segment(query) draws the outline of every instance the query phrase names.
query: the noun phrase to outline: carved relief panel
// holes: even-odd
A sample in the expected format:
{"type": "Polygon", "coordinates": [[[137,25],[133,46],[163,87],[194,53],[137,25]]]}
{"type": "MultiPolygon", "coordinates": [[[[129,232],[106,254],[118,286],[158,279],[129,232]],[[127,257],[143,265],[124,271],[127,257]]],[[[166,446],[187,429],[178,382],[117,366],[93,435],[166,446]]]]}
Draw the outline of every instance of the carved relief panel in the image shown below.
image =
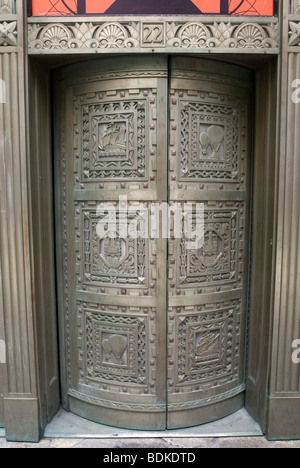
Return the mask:
{"type": "Polygon", "coordinates": [[[100,94],[99,102],[92,105],[87,105],[82,108],[83,128],[83,173],[85,179],[136,179],[147,178],[148,167],[146,167],[147,160],[146,151],[149,144],[147,140],[145,121],[147,109],[147,90],[142,90],[141,100],[135,100],[131,99],[121,100],[126,95],[125,91],[116,94],[113,100],[104,100],[104,94],[100,94]]]}

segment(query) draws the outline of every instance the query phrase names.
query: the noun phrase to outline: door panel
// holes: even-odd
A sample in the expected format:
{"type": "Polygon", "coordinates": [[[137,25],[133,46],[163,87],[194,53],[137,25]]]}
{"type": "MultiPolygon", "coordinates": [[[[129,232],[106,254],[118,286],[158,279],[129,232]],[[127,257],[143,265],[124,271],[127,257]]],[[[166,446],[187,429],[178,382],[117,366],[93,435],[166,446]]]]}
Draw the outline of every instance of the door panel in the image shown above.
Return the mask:
{"type": "Polygon", "coordinates": [[[242,69],[201,60],[135,57],[104,59],[64,68],[56,75],[56,142],[58,299],[60,323],[63,406],[76,414],[109,425],[139,429],[162,429],[189,426],[212,420],[234,411],[243,405],[247,276],[249,161],[250,152],[248,115],[249,109],[250,74],[242,69]],[[192,248],[186,243],[185,220],[194,228],[195,210],[180,218],[179,237],[174,217],[188,202],[195,208],[197,203],[204,203],[204,240],[192,248]],[[161,225],[153,231],[153,207],[167,205],[172,205],[168,240],[161,225]],[[124,235],[124,221],[128,230],[124,235]]]}
{"type": "Polygon", "coordinates": [[[204,230],[202,239],[191,245],[183,224],[180,239],[173,235],[169,241],[169,313],[168,317],[169,345],[168,378],[168,427],[173,428],[202,423],[219,418],[243,406],[243,392],[245,388],[245,325],[247,306],[247,258],[248,206],[250,178],[249,164],[250,142],[248,117],[251,76],[248,72],[234,67],[205,60],[193,60],[185,58],[176,58],[172,60],[170,92],[170,135],[169,170],[170,204],[187,212],[186,217],[195,231],[197,218],[196,204],[203,205],[204,230]],[[184,208],[191,204],[190,212],[184,208]]]}
{"type": "MultiPolygon", "coordinates": [[[[122,235],[122,215],[130,225],[134,223],[141,206],[148,214],[148,204],[167,198],[167,162],[165,157],[167,140],[167,60],[135,59],[133,66],[128,59],[100,61],[93,65],[77,67],[65,72],[66,79],[61,81],[61,93],[64,105],[60,135],[61,186],[59,205],[65,207],[61,215],[65,228],[62,233],[62,244],[66,244],[67,251],[60,260],[64,273],[62,282],[64,301],[60,314],[65,317],[63,334],[66,383],[65,390],[70,410],[85,417],[107,424],[137,428],[160,429],[166,426],[165,364],[166,360],[166,240],[147,237],[140,226],[139,236],[126,237],[122,235]],[[97,229],[102,220],[104,230],[109,207],[116,208],[116,235],[99,238],[97,229]],[[121,213],[117,208],[122,196],[121,213]]],[[[107,222],[108,232],[111,226],[107,222]]]]}

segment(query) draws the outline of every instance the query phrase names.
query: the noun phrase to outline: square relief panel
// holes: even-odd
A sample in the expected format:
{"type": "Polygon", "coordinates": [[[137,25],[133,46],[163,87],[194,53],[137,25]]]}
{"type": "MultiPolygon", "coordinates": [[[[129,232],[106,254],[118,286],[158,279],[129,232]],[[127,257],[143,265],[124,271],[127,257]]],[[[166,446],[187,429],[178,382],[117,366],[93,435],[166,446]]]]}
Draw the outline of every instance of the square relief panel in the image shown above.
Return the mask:
{"type": "MultiPolygon", "coordinates": [[[[177,280],[178,287],[194,286],[223,285],[239,281],[243,270],[244,252],[244,240],[245,234],[244,225],[245,207],[243,202],[237,203],[238,207],[230,207],[230,203],[224,203],[224,208],[214,209],[211,205],[217,205],[217,203],[209,202],[205,204],[204,211],[203,232],[197,246],[197,242],[190,249],[188,240],[184,233],[184,225],[182,229],[183,234],[181,239],[177,241],[177,257],[178,261],[177,280]]],[[[185,218],[185,223],[189,222],[193,232],[196,228],[196,211],[187,214],[185,218]]]]}
{"type": "Polygon", "coordinates": [[[122,214],[116,210],[113,225],[115,232],[109,232],[110,225],[105,211],[99,213],[93,210],[84,210],[82,213],[84,229],[82,242],[80,243],[82,255],[77,256],[79,260],[78,267],[84,280],[84,284],[91,285],[138,287],[144,288],[148,285],[149,265],[148,258],[149,242],[143,230],[145,219],[134,211],[126,213],[126,219],[121,218],[122,214]],[[134,236],[128,235],[124,236],[122,230],[123,222],[128,224],[128,232],[131,223],[137,228],[134,236]],[[103,233],[99,232],[99,228],[103,229],[103,233]]]}
{"type": "Polygon", "coordinates": [[[99,102],[83,105],[81,118],[82,122],[82,174],[83,180],[89,179],[112,180],[146,180],[148,176],[149,135],[147,134],[148,108],[148,103],[142,92],[141,99],[133,99],[99,102]]]}
{"type": "Polygon", "coordinates": [[[207,103],[181,101],[180,116],[181,116],[180,137],[181,154],[180,175],[181,180],[199,179],[220,180],[224,180],[233,181],[238,179],[239,171],[238,163],[239,155],[239,132],[240,112],[238,108],[219,104],[215,105],[207,103]]]}
{"type": "Polygon", "coordinates": [[[206,312],[201,313],[197,315],[186,315],[178,319],[177,330],[178,337],[177,350],[178,348],[177,384],[191,384],[208,382],[214,379],[216,385],[219,379],[223,382],[235,378],[238,367],[239,357],[238,341],[239,325],[239,315],[240,305],[236,306],[218,306],[217,310],[212,308],[206,312]]]}
{"type": "Polygon", "coordinates": [[[122,315],[107,313],[99,313],[89,310],[85,310],[85,343],[84,347],[85,365],[85,378],[90,380],[99,381],[111,381],[117,383],[125,382],[134,384],[145,385],[147,380],[146,376],[147,368],[146,370],[147,349],[146,340],[147,318],[139,316],[122,315]]]}

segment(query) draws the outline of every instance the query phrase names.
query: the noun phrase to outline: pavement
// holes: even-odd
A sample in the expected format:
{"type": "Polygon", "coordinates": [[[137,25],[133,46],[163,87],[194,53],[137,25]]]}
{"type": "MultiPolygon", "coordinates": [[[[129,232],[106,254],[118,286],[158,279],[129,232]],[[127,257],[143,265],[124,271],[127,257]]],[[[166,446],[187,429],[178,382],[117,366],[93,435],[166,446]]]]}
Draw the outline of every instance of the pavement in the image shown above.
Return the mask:
{"type": "Polygon", "coordinates": [[[264,437],[239,437],[183,438],[157,438],[153,439],[149,438],[145,439],[137,438],[139,439],[105,439],[71,438],[67,439],[63,438],[51,438],[45,437],[38,443],[23,443],[7,442],[5,438],[0,438],[0,448],[80,448],[120,449],[167,449],[171,451],[178,449],[190,449],[195,450],[203,448],[300,448],[300,441],[269,441],[264,437]]]}

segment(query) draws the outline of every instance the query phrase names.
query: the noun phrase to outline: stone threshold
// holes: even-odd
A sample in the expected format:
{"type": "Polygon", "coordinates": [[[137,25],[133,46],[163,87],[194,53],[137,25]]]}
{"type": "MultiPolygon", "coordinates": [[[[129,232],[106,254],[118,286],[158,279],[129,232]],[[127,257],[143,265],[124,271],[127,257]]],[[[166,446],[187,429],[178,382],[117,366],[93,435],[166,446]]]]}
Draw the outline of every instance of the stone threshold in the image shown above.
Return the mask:
{"type": "Polygon", "coordinates": [[[65,411],[61,409],[47,426],[44,434],[44,438],[85,438],[110,439],[120,438],[124,439],[128,438],[132,439],[159,438],[187,438],[228,437],[258,437],[263,436],[261,429],[257,423],[253,420],[245,409],[243,409],[227,417],[220,420],[199,426],[185,429],[158,431],[140,431],[111,427],[92,422],[65,411]]]}

